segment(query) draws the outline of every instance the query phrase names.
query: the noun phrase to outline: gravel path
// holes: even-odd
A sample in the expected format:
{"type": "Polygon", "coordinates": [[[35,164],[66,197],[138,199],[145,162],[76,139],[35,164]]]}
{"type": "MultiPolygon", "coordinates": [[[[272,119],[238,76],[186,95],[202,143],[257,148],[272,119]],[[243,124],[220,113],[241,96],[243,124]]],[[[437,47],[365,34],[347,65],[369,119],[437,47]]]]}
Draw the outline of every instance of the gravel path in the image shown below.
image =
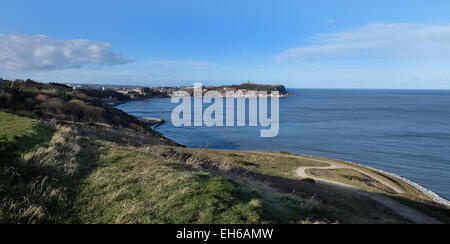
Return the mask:
{"type": "MultiPolygon", "coordinates": [[[[307,175],[305,171],[308,169],[351,169],[357,171],[362,174],[363,174],[380,182],[389,188],[396,193],[400,194],[405,193],[404,190],[399,187],[391,182],[376,174],[371,174],[360,169],[356,167],[352,167],[351,165],[340,163],[321,160],[315,159],[310,159],[308,160],[313,161],[321,163],[325,163],[331,165],[328,167],[301,167],[297,169],[297,175],[304,178],[310,177],[312,176],[307,175]]],[[[334,181],[329,181],[331,183],[337,183],[334,181]]],[[[322,181],[327,181],[327,180],[322,179],[322,181]]],[[[348,185],[346,184],[340,184],[343,185],[348,185]]]]}
{"type": "Polygon", "coordinates": [[[346,184],[329,180],[318,178],[313,176],[307,175],[305,171],[308,169],[342,169],[342,168],[355,170],[377,180],[386,186],[398,193],[403,193],[403,191],[395,185],[387,181],[375,174],[370,174],[350,165],[342,164],[334,162],[320,160],[314,159],[308,159],[317,162],[329,164],[331,166],[325,167],[301,167],[296,170],[297,175],[302,178],[311,178],[317,181],[333,185],[337,185],[353,192],[367,197],[389,208],[399,215],[417,224],[442,224],[442,223],[420,212],[398,202],[384,195],[368,191],[346,184]]]}

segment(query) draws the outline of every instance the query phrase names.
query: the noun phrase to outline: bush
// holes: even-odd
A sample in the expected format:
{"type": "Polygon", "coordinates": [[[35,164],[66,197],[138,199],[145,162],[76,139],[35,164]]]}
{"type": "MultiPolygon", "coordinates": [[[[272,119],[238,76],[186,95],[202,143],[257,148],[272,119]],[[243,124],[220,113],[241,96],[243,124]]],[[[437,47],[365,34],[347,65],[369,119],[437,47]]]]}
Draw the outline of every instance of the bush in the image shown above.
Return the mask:
{"type": "Polygon", "coordinates": [[[9,93],[2,90],[0,90],[0,105],[7,105],[12,99],[12,95],[9,93]]]}

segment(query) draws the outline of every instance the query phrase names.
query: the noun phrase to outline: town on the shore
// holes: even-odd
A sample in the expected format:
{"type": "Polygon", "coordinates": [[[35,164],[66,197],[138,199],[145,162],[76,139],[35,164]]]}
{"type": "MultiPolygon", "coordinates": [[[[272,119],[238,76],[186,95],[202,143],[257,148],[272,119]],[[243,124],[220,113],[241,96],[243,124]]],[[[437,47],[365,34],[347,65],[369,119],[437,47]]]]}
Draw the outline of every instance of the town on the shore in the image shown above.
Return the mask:
{"type": "MultiPolygon", "coordinates": [[[[178,94],[189,94],[189,96],[193,96],[195,88],[194,86],[153,87],[135,86],[128,86],[93,84],[69,83],[60,83],[63,85],[70,87],[75,90],[82,90],[92,96],[100,98],[108,104],[114,106],[133,100],[141,100],[161,98],[169,98],[173,96],[182,96],[178,94]]],[[[249,81],[239,85],[209,86],[202,86],[202,93],[204,94],[213,91],[220,95],[222,97],[227,97],[244,98],[254,96],[258,96],[261,92],[265,93],[269,97],[277,96],[278,97],[282,97],[291,96],[283,85],[268,85],[251,83],[249,81]]],[[[18,79],[13,81],[0,79],[0,82],[14,82],[18,83],[25,82],[34,82],[31,80],[20,80],[18,79]]]]}

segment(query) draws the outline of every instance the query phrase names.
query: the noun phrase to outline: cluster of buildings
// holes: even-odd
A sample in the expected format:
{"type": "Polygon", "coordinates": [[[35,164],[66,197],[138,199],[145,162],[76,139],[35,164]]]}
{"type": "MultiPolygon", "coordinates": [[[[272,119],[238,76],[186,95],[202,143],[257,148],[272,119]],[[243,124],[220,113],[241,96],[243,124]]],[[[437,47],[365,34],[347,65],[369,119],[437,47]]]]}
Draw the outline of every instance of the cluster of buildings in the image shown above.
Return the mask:
{"type": "MultiPolygon", "coordinates": [[[[166,97],[179,96],[184,96],[187,94],[192,97],[194,94],[195,86],[163,87],[139,87],[125,86],[103,85],[69,84],[74,89],[85,89],[87,88],[94,89],[106,94],[116,93],[123,97],[127,97],[130,99],[145,99],[166,97]]],[[[238,86],[220,86],[222,87],[206,86],[202,86],[202,95],[209,94],[216,97],[229,97],[240,98],[257,97],[265,94],[269,97],[277,96],[278,97],[283,97],[289,95],[284,92],[278,92],[278,94],[271,94],[272,90],[262,89],[258,89],[259,85],[253,84],[251,88],[244,87],[250,83],[245,83],[245,84],[238,86]]],[[[261,85],[262,88],[268,86],[261,85]]],[[[278,91],[277,89],[273,89],[273,91],[278,91]]]]}
{"type": "MultiPolygon", "coordinates": [[[[160,92],[154,88],[118,88],[116,89],[112,89],[116,92],[124,95],[128,95],[131,99],[137,98],[151,96],[155,96],[153,95],[160,92]]],[[[103,91],[105,91],[105,87],[102,87],[103,91]]]]}
{"type": "MultiPolygon", "coordinates": [[[[251,98],[264,96],[271,97],[284,97],[288,94],[282,94],[278,92],[278,94],[265,91],[261,91],[245,89],[240,89],[229,87],[223,86],[225,87],[203,87],[202,92],[202,96],[220,97],[229,98],[251,98]]],[[[186,92],[190,97],[194,96],[194,87],[181,87],[176,89],[174,94],[170,93],[168,95],[169,97],[174,96],[182,97],[186,95],[186,92]]]]}

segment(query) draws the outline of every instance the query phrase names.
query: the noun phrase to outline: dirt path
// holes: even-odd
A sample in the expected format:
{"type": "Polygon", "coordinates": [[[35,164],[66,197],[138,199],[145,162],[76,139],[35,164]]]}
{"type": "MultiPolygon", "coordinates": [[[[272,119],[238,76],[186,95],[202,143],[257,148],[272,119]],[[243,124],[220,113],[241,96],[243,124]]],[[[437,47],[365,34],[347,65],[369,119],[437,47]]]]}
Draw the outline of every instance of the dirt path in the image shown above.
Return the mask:
{"type": "Polygon", "coordinates": [[[388,181],[382,178],[375,174],[370,174],[350,165],[342,164],[334,162],[327,161],[314,159],[307,159],[318,162],[331,165],[327,167],[301,167],[296,170],[297,176],[304,178],[311,178],[317,181],[342,187],[361,195],[365,196],[389,208],[399,215],[415,223],[420,224],[442,224],[442,223],[420,212],[398,202],[388,197],[381,194],[376,193],[367,191],[350,185],[330,180],[323,179],[308,175],[304,172],[308,169],[352,169],[364,174],[377,180],[386,186],[398,193],[404,193],[404,191],[395,185],[388,181]]]}
{"type": "MultiPolygon", "coordinates": [[[[382,177],[376,174],[367,172],[360,169],[356,167],[346,164],[315,159],[308,159],[308,160],[317,162],[321,163],[325,163],[331,165],[328,167],[301,167],[297,169],[297,175],[304,178],[311,177],[304,172],[308,169],[351,169],[359,172],[360,173],[365,175],[378,181],[389,188],[396,193],[400,194],[405,193],[403,189],[400,188],[396,185],[382,177]]],[[[328,182],[336,184],[336,182],[334,181],[330,181],[328,182]]],[[[324,181],[328,181],[326,180],[321,180],[324,181]]],[[[346,184],[341,184],[344,185],[348,185],[346,184]]]]}

